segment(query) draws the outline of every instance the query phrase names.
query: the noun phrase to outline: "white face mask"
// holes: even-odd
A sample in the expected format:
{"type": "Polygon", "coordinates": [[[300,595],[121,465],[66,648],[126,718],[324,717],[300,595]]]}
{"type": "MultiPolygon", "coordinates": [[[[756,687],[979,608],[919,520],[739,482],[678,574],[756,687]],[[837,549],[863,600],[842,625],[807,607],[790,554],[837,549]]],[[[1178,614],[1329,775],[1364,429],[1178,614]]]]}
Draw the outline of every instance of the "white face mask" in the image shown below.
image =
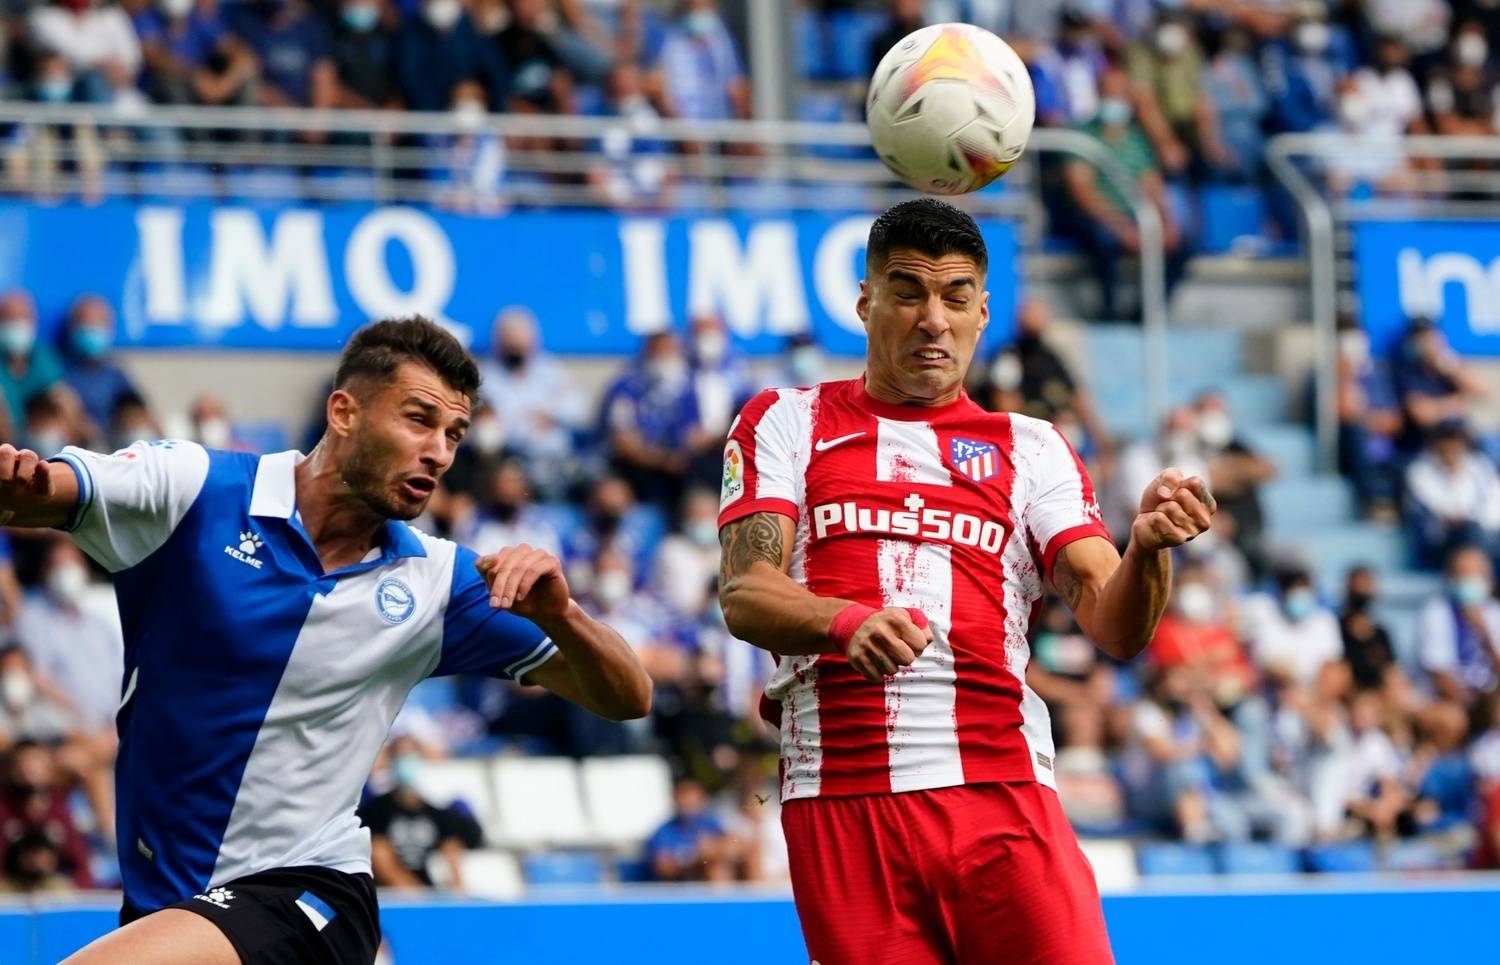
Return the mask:
{"type": "Polygon", "coordinates": [[[1198,421],[1198,438],[1204,445],[1214,450],[1219,450],[1226,446],[1233,437],[1233,425],[1231,417],[1227,413],[1220,410],[1212,410],[1200,414],[1198,421]]]}
{"type": "Polygon", "coordinates": [[[605,608],[611,609],[625,602],[632,590],[632,582],[628,573],[621,571],[609,571],[598,575],[594,588],[595,596],[605,608]]]}
{"type": "Polygon", "coordinates": [[[20,709],[28,706],[34,695],[34,683],[29,674],[21,671],[12,671],[0,676],[0,698],[10,707],[14,709],[20,709]]]}
{"type": "Polygon", "coordinates": [[[1188,45],[1189,36],[1185,27],[1181,23],[1172,22],[1161,25],[1157,30],[1155,40],[1158,51],[1167,58],[1174,57],[1184,51],[1188,45]]]}
{"type": "Polygon", "coordinates": [[[677,356],[668,356],[650,360],[647,364],[647,373],[651,380],[659,385],[672,386],[680,385],[687,375],[687,365],[684,359],[677,356]]]}
{"type": "Polygon", "coordinates": [[[1368,337],[1363,331],[1346,331],[1339,335],[1338,340],[1340,353],[1349,363],[1357,368],[1362,367],[1369,359],[1369,342],[1368,337]]]}
{"type": "Polygon", "coordinates": [[[992,383],[996,388],[1007,391],[1014,391],[1019,389],[1023,378],[1023,369],[1020,359],[1012,352],[1005,352],[996,357],[990,368],[989,375],[992,383]]]}
{"type": "Polygon", "coordinates": [[[699,361],[706,365],[716,365],[723,360],[728,348],[728,341],[722,333],[715,331],[710,331],[699,336],[694,343],[695,352],[699,361]]]}
{"type": "Polygon", "coordinates": [[[173,20],[186,18],[195,6],[196,0],[159,0],[160,9],[168,18],[173,20]]]}
{"type": "Polygon", "coordinates": [[[1458,38],[1455,45],[1455,54],[1458,61],[1462,66],[1473,68],[1483,66],[1488,56],[1488,43],[1482,35],[1475,33],[1465,33],[1458,38]]]}
{"type": "Polygon", "coordinates": [[[1346,95],[1339,101],[1339,112],[1340,120],[1346,128],[1356,129],[1362,126],[1366,118],[1367,113],[1365,103],[1361,98],[1351,95],[1346,95]]]}
{"type": "Polygon", "coordinates": [[[1319,21],[1313,21],[1304,23],[1298,27],[1294,35],[1297,45],[1304,53],[1313,55],[1322,53],[1328,45],[1331,36],[1330,29],[1326,23],[1319,21]]]}
{"type": "Polygon", "coordinates": [[[462,16],[463,8],[461,0],[430,0],[423,8],[423,16],[430,25],[440,31],[445,31],[451,28],[462,16]]]}
{"type": "Polygon", "coordinates": [[[467,436],[468,441],[475,451],[482,455],[489,456],[501,450],[505,441],[505,429],[498,419],[492,417],[479,420],[473,425],[467,436]]]}
{"type": "Polygon", "coordinates": [[[226,420],[214,417],[203,420],[198,425],[197,433],[198,441],[205,447],[211,449],[226,449],[230,446],[232,439],[232,429],[230,423],[226,420]]]}
{"type": "Polygon", "coordinates": [[[472,132],[478,130],[483,124],[487,114],[485,105],[476,101],[464,101],[452,107],[451,116],[459,128],[466,132],[472,132]]]}
{"type": "Polygon", "coordinates": [[[1214,595],[1208,587],[1201,583],[1192,582],[1178,586],[1173,597],[1177,611],[1184,619],[1194,623],[1208,623],[1213,621],[1216,611],[1214,595]]]}
{"type": "Polygon", "coordinates": [[[88,588],[88,573],[82,565],[68,563],[54,567],[49,573],[46,581],[47,591],[64,604],[76,606],[88,588]]]}
{"type": "Polygon", "coordinates": [[[715,519],[711,518],[692,520],[685,528],[685,535],[696,545],[706,547],[718,545],[718,527],[715,519]]]}

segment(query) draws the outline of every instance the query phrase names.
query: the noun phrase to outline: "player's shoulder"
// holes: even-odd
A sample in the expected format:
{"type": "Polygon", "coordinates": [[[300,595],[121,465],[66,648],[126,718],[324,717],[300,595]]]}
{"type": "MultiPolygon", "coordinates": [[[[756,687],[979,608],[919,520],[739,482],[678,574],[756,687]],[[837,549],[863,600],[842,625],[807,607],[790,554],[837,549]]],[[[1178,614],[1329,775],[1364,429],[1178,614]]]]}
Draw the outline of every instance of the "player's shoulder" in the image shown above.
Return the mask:
{"type": "Polygon", "coordinates": [[[824,388],[823,384],[807,387],[769,387],[758,392],[745,403],[730,430],[731,434],[742,425],[750,429],[758,427],[767,420],[795,422],[809,413],[824,388]]]}

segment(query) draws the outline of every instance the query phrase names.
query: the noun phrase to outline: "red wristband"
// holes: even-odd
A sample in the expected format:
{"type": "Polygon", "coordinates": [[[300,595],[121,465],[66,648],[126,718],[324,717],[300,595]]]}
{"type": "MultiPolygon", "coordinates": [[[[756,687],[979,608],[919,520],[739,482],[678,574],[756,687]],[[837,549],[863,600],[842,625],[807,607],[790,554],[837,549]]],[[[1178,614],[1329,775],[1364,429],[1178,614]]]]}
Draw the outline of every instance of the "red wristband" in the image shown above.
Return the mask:
{"type": "Polygon", "coordinates": [[[829,636],[837,646],[840,652],[847,652],[849,643],[857,629],[868,617],[876,612],[876,608],[857,603],[851,603],[839,612],[831,622],[828,632],[829,636]]]}

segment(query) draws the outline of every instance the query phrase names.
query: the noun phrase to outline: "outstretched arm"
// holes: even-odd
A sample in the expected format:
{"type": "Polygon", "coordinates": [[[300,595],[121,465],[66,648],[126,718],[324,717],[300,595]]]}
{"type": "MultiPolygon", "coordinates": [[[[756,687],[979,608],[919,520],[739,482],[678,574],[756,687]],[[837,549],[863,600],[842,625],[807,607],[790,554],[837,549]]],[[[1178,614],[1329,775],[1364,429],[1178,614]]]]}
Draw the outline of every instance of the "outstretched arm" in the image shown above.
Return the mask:
{"type": "Polygon", "coordinates": [[[1139,654],[1153,637],[1168,598],[1171,583],[1170,548],[1183,544],[1208,530],[1217,507],[1205,481],[1197,477],[1184,479],[1180,471],[1168,468],[1147,487],[1123,558],[1108,540],[1091,536],[1066,545],[1056,556],[1051,575],[1053,585],[1072,610],[1079,626],[1098,647],[1116,659],[1127,660],[1139,654]]]}
{"type": "Polygon", "coordinates": [[[861,607],[849,600],[818,596],[788,575],[794,531],[792,519],[779,513],[761,512],[728,522],[720,530],[721,552],[720,599],[728,629],[737,637],[769,651],[785,655],[845,652],[851,665],[867,679],[875,682],[913,663],[933,637],[925,621],[902,607],[861,607]]]}
{"type": "Polygon", "coordinates": [[[65,525],[78,500],[78,481],[73,469],[65,463],[44,461],[34,451],[17,448],[9,444],[0,444],[0,525],[22,527],[55,527],[65,525]]]}

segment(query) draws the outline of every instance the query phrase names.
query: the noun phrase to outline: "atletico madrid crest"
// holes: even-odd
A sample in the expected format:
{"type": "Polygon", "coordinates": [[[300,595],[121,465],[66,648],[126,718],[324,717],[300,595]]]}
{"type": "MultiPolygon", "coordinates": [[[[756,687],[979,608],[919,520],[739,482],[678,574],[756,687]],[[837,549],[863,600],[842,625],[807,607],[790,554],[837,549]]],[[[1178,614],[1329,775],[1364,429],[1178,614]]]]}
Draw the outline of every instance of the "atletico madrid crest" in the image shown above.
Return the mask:
{"type": "Polygon", "coordinates": [[[998,446],[992,443],[976,440],[953,438],[950,445],[950,461],[955,470],[976,483],[982,483],[998,474],[1000,467],[1000,459],[998,446]]]}

